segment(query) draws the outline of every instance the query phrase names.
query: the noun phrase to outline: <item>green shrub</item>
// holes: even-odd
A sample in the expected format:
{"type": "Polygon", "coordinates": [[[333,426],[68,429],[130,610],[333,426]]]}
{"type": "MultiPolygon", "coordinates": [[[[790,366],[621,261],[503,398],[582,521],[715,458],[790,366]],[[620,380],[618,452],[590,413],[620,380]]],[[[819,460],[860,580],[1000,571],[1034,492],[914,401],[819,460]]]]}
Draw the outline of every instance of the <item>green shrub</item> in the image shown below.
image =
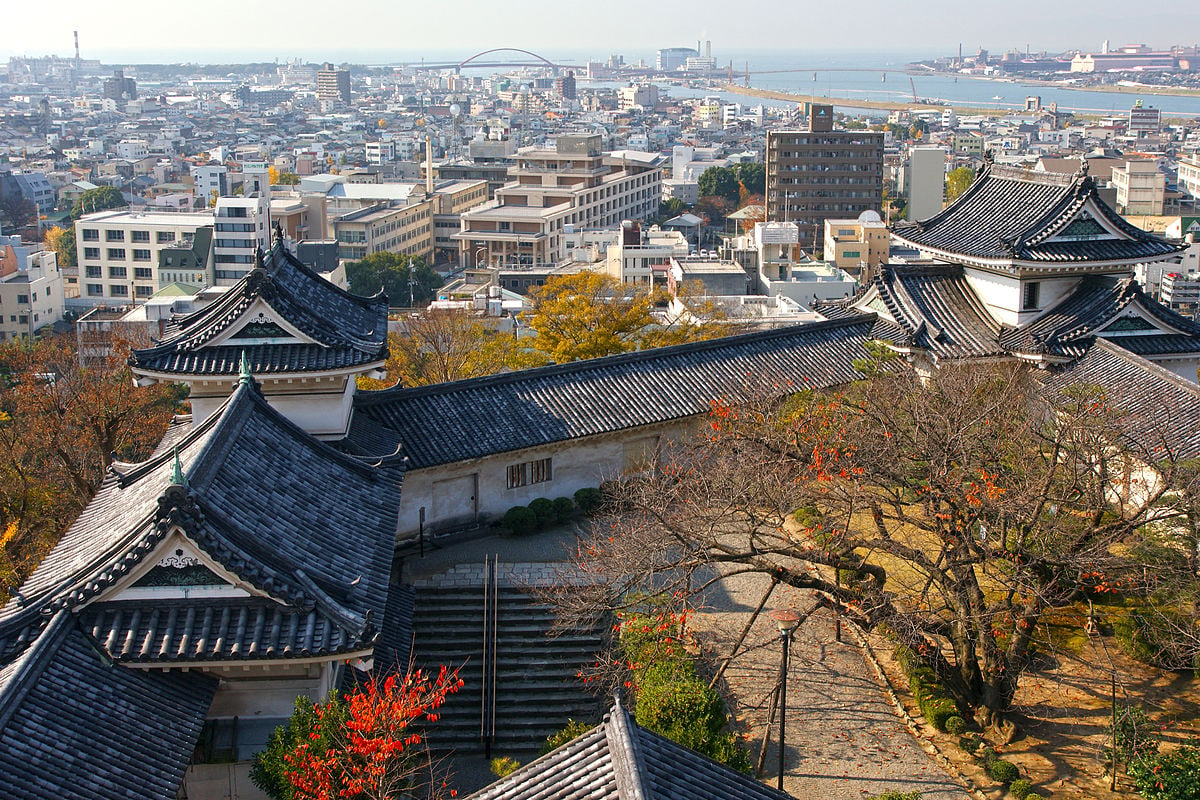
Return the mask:
{"type": "Polygon", "coordinates": [[[535,514],[537,528],[540,529],[553,525],[556,519],[556,515],[553,502],[547,498],[537,498],[529,503],[529,509],[535,514]]]}
{"type": "Polygon", "coordinates": [[[983,743],[982,738],[976,734],[972,733],[959,737],[958,742],[958,747],[969,754],[974,756],[978,755],[980,748],[983,743]]]}
{"type": "Polygon", "coordinates": [[[589,731],[594,727],[584,722],[569,719],[567,725],[559,731],[550,735],[541,748],[540,755],[544,755],[571,741],[589,731]]]}
{"type": "Polygon", "coordinates": [[[962,734],[966,730],[967,724],[964,718],[956,714],[945,721],[945,732],[956,735],[962,734]]]}
{"type": "Polygon", "coordinates": [[[1034,791],[1031,782],[1025,779],[1019,779],[1012,782],[1009,787],[1009,794],[1016,800],[1026,800],[1034,791]]]}
{"type": "Polygon", "coordinates": [[[735,743],[733,735],[723,730],[727,724],[725,706],[719,694],[698,678],[690,662],[669,661],[650,665],[637,672],[635,718],[639,725],[747,774],[751,767],[749,755],[735,743]]]}
{"type": "Polygon", "coordinates": [[[266,748],[255,755],[250,771],[250,780],[273,800],[291,800],[293,793],[292,783],[285,776],[294,769],[287,761],[287,756],[295,751],[302,744],[307,745],[314,755],[324,754],[330,743],[330,738],[344,726],[349,714],[348,704],[334,691],[328,696],[322,714],[317,713],[315,704],[311,699],[301,696],[295,699],[293,713],[286,724],[279,726],[272,732],[266,748]]]}
{"type": "Polygon", "coordinates": [[[946,732],[948,719],[960,715],[958,706],[941,683],[932,667],[926,665],[912,649],[900,644],[893,652],[897,662],[908,676],[911,691],[925,720],[939,731],[946,732]]]}
{"type": "MultiPolygon", "coordinates": [[[[1118,759],[1127,764],[1134,760],[1149,757],[1158,751],[1161,740],[1160,731],[1141,706],[1125,706],[1118,715],[1115,735],[1118,759]]],[[[1111,743],[1113,739],[1113,728],[1110,723],[1105,741],[1111,743]]],[[[1104,756],[1107,761],[1112,759],[1112,747],[1105,747],[1104,756]]]]}
{"type": "Polygon", "coordinates": [[[987,767],[988,776],[1000,783],[1007,785],[1019,779],[1020,775],[1018,767],[1011,762],[997,758],[989,763],[987,767]]]}
{"type": "Polygon", "coordinates": [[[508,510],[503,516],[500,525],[514,535],[527,535],[537,530],[537,516],[530,508],[523,506],[516,506],[508,510]]]}
{"type": "Polygon", "coordinates": [[[520,762],[514,758],[501,756],[491,759],[490,764],[490,771],[498,777],[503,778],[520,768],[520,762]]]}
{"type": "Polygon", "coordinates": [[[1129,773],[1139,793],[1146,800],[1197,800],[1200,796],[1200,746],[1188,745],[1175,750],[1136,760],[1129,765],[1129,773]]]}
{"type": "Polygon", "coordinates": [[[574,501],[582,513],[587,514],[599,508],[603,500],[603,494],[599,488],[583,488],[578,490],[574,494],[574,501]]]}
{"type": "Polygon", "coordinates": [[[867,798],[867,800],[920,800],[920,791],[902,792],[893,790],[884,792],[867,798]]]}
{"type": "Polygon", "coordinates": [[[556,522],[561,523],[565,522],[571,519],[575,512],[575,501],[569,497],[559,497],[552,501],[556,522]]]}

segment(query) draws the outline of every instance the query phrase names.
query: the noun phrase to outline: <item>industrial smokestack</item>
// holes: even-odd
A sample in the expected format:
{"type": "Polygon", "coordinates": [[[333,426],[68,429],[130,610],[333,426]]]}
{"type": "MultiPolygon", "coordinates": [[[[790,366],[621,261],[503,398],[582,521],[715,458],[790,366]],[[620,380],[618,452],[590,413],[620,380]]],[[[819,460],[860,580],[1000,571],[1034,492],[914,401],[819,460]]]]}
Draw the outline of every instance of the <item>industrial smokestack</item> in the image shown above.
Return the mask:
{"type": "Polygon", "coordinates": [[[431,197],[433,193],[432,158],[431,136],[427,133],[425,140],[426,195],[431,197]]]}
{"type": "Polygon", "coordinates": [[[706,58],[711,58],[711,40],[705,40],[705,52],[704,54],[706,58]]]}
{"type": "Polygon", "coordinates": [[[79,35],[77,30],[73,32],[74,36],[75,56],[77,63],[80,59],[79,35]]]}

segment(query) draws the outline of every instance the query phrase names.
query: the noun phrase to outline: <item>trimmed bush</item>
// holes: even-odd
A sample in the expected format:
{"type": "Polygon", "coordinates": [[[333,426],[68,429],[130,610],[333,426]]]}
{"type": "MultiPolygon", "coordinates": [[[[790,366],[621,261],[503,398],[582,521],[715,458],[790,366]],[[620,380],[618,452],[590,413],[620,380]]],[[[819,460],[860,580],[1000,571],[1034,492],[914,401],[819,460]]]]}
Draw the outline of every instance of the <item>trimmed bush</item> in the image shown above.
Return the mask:
{"type": "Polygon", "coordinates": [[[1012,782],[1009,787],[1009,794],[1017,800],[1026,800],[1034,791],[1031,782],[1025,779],[1019,779],[1012,782]]]}
{"type": "Polygon", "coordinates": [[[960,716],[957,704],[950,696],[931,667],[923,663],[918,655],[905,645],[899,645],[894,652],[894,656],[909,678],[910,688],[924,718],[939,731],[947,732],[947,722],[951,717],[960,716]]]}
{"type": "Polygon", "coordinates": [[[727,721],[724,703],[715,689],[709,687],[697,677],[690,662],[682,669],[679,663],[667,662],[653,665],[638,671],[635,716],[639,725],[744,773],[749,773],[751,768],[749,755],[737,745],[732,734],[724,731],[727,721]]]}
{"type": "Polygon", "coordinates": [[[528,508],[535,514],[538,530],[554,524],[556,516],[553,502],[547,498],[537,498],[529,503],[528,508]]]}
{"type": "Polygon", "coordinates": [[[502,527],[514,535],[520,536],[532,533],[538,528],[537,516],[530,508],[523,506],[515,506],[507,511],[503,516],[500,523],[502,527]]]}
{"type": "Polygon", "coordinates": [[[601,490],[597,488],[584,488],[577,490],[574,494],[574,500],[582,513],[587,514],[599,508],[603,500],[603,494],[601,490]]]}
{"type": "Polygon", "coordinates": [[[1131,763],[1128,770],[1139,793],[1146,800],[1194,800],[1200,797],[1200,746],[1188,745],[1166,753],[1160,753],[1131,763]]]}
{"type": "Polygon", "coordinates": [[[575,501],[569,497],[559,497],[552,501],[556,522],[563,523],[571,519],[575,512],[575,501]]]}
{"type": "Polygon", "coordinates": [[[920,791],[902,792],[893,790],[872,796],[866,800],[920,800],[920,791]]]}
{"type": "Polygon", "coordinates": [[[966,730],[967,724],[964,718],[956,714],[945,721],[945,732],[956,735],[962,734],[966,730]]]}
{"type": "Polygon", "coordinates": [[[991,778],[1002,784],[1008,785],[1019,779],[1020,775],[1019,768],[1014,764],[1006,760],[997,758],[989,763],[987,767],[987,772],[991,778]]]}
{"type": "Polygon", "coordinates": [[[959,737],[958,746],[965,752],[973,756],[977,756],[983,741],[977,734],[972,733],[959,737]]]}
{"type": "Polygon", "coordinates": [[[520,768],[520,762],[513,758],[509,757],[495,757],[490,762],[490,771],[498,777],[503,778],[520,768]]]}

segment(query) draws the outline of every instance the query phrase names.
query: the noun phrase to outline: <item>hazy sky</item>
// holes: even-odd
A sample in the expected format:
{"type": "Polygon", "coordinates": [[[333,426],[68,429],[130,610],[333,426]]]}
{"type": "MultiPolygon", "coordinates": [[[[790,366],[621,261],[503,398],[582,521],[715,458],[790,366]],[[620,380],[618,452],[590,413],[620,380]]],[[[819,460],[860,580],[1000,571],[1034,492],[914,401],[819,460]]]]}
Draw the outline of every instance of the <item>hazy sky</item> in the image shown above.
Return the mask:
{"type": "Polygon", "coordinates": [[[1157,48],[1200,41],[1200,3],[1190,0],[1130,2],[1123,0],[1019,0],[973,3],[933,0],[911,3],[882,0],[843,1],[741,0],[542,2],[523,0],[431,0],[421,3],[392,0],[290,0],[266,4],[260,0],[60,0],[46,5],[29,1],[6,3],[0,14],[0,56],[72,54],[72,30],[80,31],[82,55],[111,63],[125,61],[269,60],[291,58],[349,60],[359,51],[366,61],[419,59],[422,54],[462,53],[463,57],[488,47],[516,46],[553,56],[562,53],[649,55],[658,47],[690,45],[700,38],[711,38],[717,59],[758,49],[815,51],[856,49],[948,55],[961,41],[967,51],[983,46],[995,52],[1030,45],[1034,50],[1099,49],[1101,41],[1144,42],[1157,48]]]}

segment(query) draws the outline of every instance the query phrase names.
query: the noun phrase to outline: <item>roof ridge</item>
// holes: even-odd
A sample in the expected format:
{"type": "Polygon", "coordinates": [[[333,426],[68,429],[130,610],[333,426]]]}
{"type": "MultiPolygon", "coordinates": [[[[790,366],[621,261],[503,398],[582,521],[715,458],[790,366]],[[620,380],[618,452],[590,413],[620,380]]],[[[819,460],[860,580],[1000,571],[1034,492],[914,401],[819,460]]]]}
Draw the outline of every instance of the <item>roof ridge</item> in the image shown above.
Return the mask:
{"type": "Polygon", "coordinates": [[[487,387],[521,381],[536,377],[574,372],[599,370],[614,365],[654,360],[680,353],[703,352],[736,345],[746,341],[762,341],[790,336],[801,330],[806,332],[858,327],[873,321],[877,315],[872,313],[857,316],[800,323],[762,331],[753,331],[700,341],[647,349],[512,371],[485,376],[411,387],[396,386],[374,391],[358,391],[355,396],[355,404],[369,407],[390,401],[398,396],[410,397],[437,394],[467,386],[487,387]]]}
{"type": "Polygon", "coordinates": [[[359,304],[368,309],[377,304],[378,300],[386,297],[382,289],[374,295],[366,296],[353,293],[328,280],[305,264],[288,250],[282,239],[275,239],[269,252],[271,263],[270,269],[278,269],[274,262],[277,250],[281,250],[287,263],[312,279],[321,281],[323,285],[331,289],[336,293],[359,304]]]}
{"type": "Polygon", "coordinates": [[[614,694],[614,707],[605,717],[604,726],[620,800],[651,800],[641,773],[641,756],[637,738],[638,726],[630,717],[628,712],[621,703],[619,694],[614,694]]]}

